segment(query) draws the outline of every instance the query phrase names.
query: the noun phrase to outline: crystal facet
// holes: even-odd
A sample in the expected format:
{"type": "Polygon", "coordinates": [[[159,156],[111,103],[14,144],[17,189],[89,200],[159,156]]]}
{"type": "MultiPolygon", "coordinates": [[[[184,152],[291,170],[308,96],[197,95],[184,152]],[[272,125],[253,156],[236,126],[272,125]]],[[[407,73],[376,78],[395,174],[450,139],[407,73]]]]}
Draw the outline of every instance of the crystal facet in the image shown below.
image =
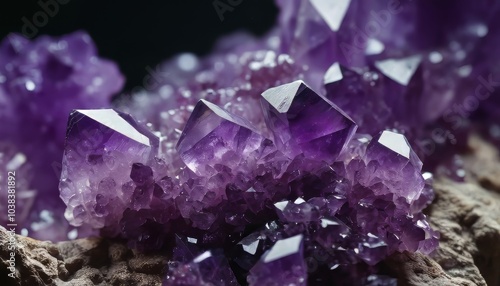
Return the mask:
{"type": "Polygon", "coordinates": [[[330,163],[334,162],[356,131],[357,127],[350,117],[343,112],[333,103],[316,93],[301,81],[297,81],[270,89],[262,94],[262,103],[265,113],[267,126],[273,132],[275,143],[292,157],[302,153],[309,158],[324,160],[330,163]]]}

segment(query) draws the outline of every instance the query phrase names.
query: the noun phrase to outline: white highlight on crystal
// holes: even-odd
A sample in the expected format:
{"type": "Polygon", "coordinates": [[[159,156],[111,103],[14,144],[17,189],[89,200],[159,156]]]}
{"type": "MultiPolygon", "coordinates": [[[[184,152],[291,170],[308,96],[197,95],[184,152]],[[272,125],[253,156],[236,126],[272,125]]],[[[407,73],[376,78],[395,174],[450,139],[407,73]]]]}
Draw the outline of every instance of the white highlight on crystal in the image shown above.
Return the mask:
{"type": "Polygon", "coordinates": [[[343,76],[339,63],[337,62],[332,65],[329,68],[325,74],[324,79],[324,84],[327,84],[339,81],[343,79],[343,76]]]}
{"type": "Polygon", "coordinates": [[[365,50],[365,54],[368,55],[377,55],[383,52],[385,48],[385,45],[381,42],[378,40],[373,38],[369,38],[367,42],[367,45],[365,50]]]}
{"type": "Polygon", "coordinates": [[[280,240],[276,242],[274,246],[267,252],[264,258],[265,263],[271,262],[282,258],[296,253],[299,251],[303,238],[302,234],[288,238],[280,240]]]}
{"type": "Polygon", "coordinates": [[[69,240],[73,240],[77,238],[78,234],[78,230],[76,229],[71,230],[70,232],[68,232],[67,236],[69,240]]]}
{"type": "Polygon", "coordinates": [[[413,56],[401,59],[391,59],[375,62],[375,66],[384,74],[395,81],[404,86],[408,85],[411,79],[418,67],[422,60],[422,56],[418,55],[413,56]]]}
{"type": "Polygon", "coordinates": [[[145,136],[138,131],[124,119],[115,111],[111,109],[95,109],[93,110],[77,110],[77,112],[81,113],[98,122],[142,144],[149,146],[151,141],[145,136]]]}
{"type": "Polygon", "coordinates": [[[311,3],[316,10],[321,16],[330,28],[330,29],[334,31],[338,31],[346,14],[352,0],[310,0],[311,3]]]}
{"type": "Polygon", "coordinates": [[[212,253],[209,251],[207,251],[203,253],[194,259],[193,262],[198,263],[212,256],[212,253]]]}
{"type": "Polygon", "coordinates": [[[255,240],[255,241],[248,245],[242,245],[244,251],[248,253],[253,255],[257,252],[257,248],[259,244],[259,240],[255,240]]]}
{"type": "Polygon", "coordinates": [[[269,89],[262,93],[262,97],[274,107],[278,112],[282,113],[286,113],[290,108],[292,103],[295,96],[298,92],[301,86],[306,86],[302,80],[298,80],[293,82],[272,88],[269,89]]]}
{"type": "Polygon", "coordinates": [[[194,54],[188,53],[183,53],[185,54],[181,54],[178,58],[178,62],[177,62],[180,69],[187,72],[194,70],[198,64],[198,60],[196,56],[194,54]]]}
{"type": "Polygon", "coordinates": [[[378,142],[393,151],[409,159],[410,157],[410,147],[407,142],[404,136],[400,134],[394,132],[388,131],[383,131],[378,142]]]}
{"type": "Polygon", "coordinates": [[[443,56],[441,55],[442,54],[436,51],[434,51],[429,54],[429,60],[433,63],[438,63],[442,61],[443,60],[443,56]]]}
{"type": "Polygon", "coordinates": [[[28,80],[27,82],[26,80],[25,86],[28,91],[32,91],[34,90],[36,86],[34,82],[30,80],[28,80]]]}
{"type": "Polygon", "coordinates": [[[6,168],[8,170],[16,170],[23,165],[26,161],[26,157],[24,154],[20,153],[16,153],[14,157],[7,163],[6,168]]]}

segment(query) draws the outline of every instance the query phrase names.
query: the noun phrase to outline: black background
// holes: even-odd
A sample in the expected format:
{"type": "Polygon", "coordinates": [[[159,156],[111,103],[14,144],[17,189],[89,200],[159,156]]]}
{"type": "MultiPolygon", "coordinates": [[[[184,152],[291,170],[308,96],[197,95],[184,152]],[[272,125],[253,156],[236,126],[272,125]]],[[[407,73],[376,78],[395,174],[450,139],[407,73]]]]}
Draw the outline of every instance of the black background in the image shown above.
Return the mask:
{"type": "MultiPolygon", "coordinates": [[[[217,37],[239,30],[247,30],[256,35],[261,35],[274,25],[276,16],[278,12],[273,0],[240,0],[241,4],[234,6],[234,10],[225,12],[223,21],[221,21],[213,5],[214,0],[114,0],[59,0],[62,2],[67,1],[67,4],[58,4],[59,10],[53,17],[49,16],[46,25],[39,28],[37,35],[62,35],[80,29],[87,31],[97,44],[101,56],[111,59],[118,63],[122,72],[127,76],[126,89],[139,85],[145,75],[147,66],[153,67],[160,62],[180,52],[191,52],[201,55],[207,54],[217,37]]],[[[49,2],[57,0],[10,0],[3,2],[0,8],[0,38],[4,38],[10,32],[22,33],[23,17],[32,23],[34,14],[43,10],[38,2],[49,2]]],[[[217,0],[229,4],[230,0],[217,0]]]]}

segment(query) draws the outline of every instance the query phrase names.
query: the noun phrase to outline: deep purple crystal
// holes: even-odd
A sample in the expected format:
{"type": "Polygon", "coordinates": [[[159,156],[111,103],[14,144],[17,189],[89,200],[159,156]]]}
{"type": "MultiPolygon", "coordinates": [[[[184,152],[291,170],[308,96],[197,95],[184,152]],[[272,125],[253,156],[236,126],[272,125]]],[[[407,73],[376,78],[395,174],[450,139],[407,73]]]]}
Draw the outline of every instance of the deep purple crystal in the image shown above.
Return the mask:
{"type": "Polygon", "coordinates": [[[292,158],[300,154],[316,160],[324,160],[330,163],[335,161],[355,132],[357,127],[350,117],[327,99],[317,94],[301,81],[296,81],[291,83],[272,88],[262,94],[262,103],[267,125],[274,135],[274,140],[278,147],[285,151],[292,158]]]}

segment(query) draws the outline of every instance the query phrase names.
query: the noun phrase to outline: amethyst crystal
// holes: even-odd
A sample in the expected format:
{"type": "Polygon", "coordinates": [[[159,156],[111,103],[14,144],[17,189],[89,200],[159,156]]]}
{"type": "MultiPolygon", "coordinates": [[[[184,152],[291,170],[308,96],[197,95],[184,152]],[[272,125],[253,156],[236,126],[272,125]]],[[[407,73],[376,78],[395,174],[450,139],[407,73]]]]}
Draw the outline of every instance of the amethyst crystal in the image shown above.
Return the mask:
{"type": "Polygon", "coordinates": [[[180,138],[177,145],[177,149],[182,159],[188,167],[196,173],[202,175],[212,173],[216,170],[209,170],[207,167],[213,168],[216,164],[223,162],[228,168],[240,168],[247,163],[242,161],[256,156],[255,152],[261,145],[263,138],[247,120],[234,115],[215,105],[205,100],[200,100],[194,109],[191,116],[186,125],[180,138]]]}
{"type": "MultiPolygon", "coordinates": [[[[158,151],[159,139],[127,115],[111,110],[77,110],[70,115],[61,184],[61,196],[67,205],[66,216],[75,226],[85,224],[101,229],[103,234],[127,238],[133,248],[158,248],[174,233],[185,235],[198,242],[195,248],[178,239],[166,285],[183,285],[187,283],[230,285],[234,279],[228,273],[235,271],[240,280],[246,277],[251,285],[277,279],[303,285],[308,281],[306,262],[311,256],[320,268],[357,263],[375,265],[392,252],[408,250],[429,253],[437,247],[437,235],[430,228],[421,211],[433,195],[421,174],[422,164],[403,135],[385,130],[372,139],[359,135],[352,137],[357,125],[331,102],[316,94],[300,81],[271,89],[263,93],[263,108],[268,116],[268,127],[277,140],[292,138],[275,146],[271,140],[264,138],[248,121],[202,99],[194,109],[178,141],[177,150],[186,167],[175,171],[169,170],[158,151]],[[233,239],[245,234],[248,223],[257,225],[267,223],[268,227],[249,234],[239,245],[230,267],[217,258],[212,247],[233,248],[233,239]],[[316,145],[302,140],[306,131],[316,138],[316,145]],[[315,254],[319,248],[327,252],[321,259],[315,254]],[[289,106],[274,104],[273,96],[289,106]]],[[[317,273],[313,270],[313,281],[317,273]]]]}
{"type": "Polygon", "coordinates": [[[262,256],[260,260],[250,271],[248,278],[249,285],[307,285],[307,268],[304,259],[303,241],[304,239],[302,235],[299,235],[284,239],[279,240],[264,254],[262,256]]]}
{"type": "Polygon", "coordinates": [[[213,251],[206,251],[195,257],[189,263],[177,265],[175,264],[170,264],[170,269],[163,283],[164,286],[197,285],[232,286],[239,285],[222,251],[213,251]]]}
{"type": "MultiPolygon", "coordinates": [[[[278,29],[258,40],[239,33],[219,41],[212,56],[201,58],[185,53],[157,67],[160,73],[146,79],[143,89],[133,89],[132,101],[117,101],[117,106],[137,119],[118,111],[91,109],[106,106],[110,95],[121,87],[122,79],[114,65],[96,58],[95,49],[86,34],[78,33],[63,39],[41,38],[32,43],[13,35],[0,45],[0,119],[9,122],[0,132],[20,149],[0,150],[0,169],[26,170],[31,165],[37,170],[27,189],[43,194],[51,192],[46,162],[60,158],[63,117],[72,110],[66,135],[60,194],[66,206],[66,218],[75,226],[92,227],[105,236],[121,237],[140,250],[154,250],[176,243],[164,285],[211,285],[266,284],[324,285],[332,281],[347,285],[395,285],[395,280],[377,273],[379,263],[395,251],[417,251],[428,254],[436,250],[439,236],[430,226],[422,211],[433,200],[432,173],[422,173],[422,153],[437,161],[447,162],[439,147],[456,152],[446,140],[460,136],[469,122],[483,123],[486,118],[498,118],[498,60],[491,51],[499,47],[497,17],[499,6],[482,1],[475,6],[465,0],[423,1],[313,0],[276,1],[282,10],[278,29]],[[29,113],[23,113],[23,100],[34,95],[29,113]],[[432,148],[423,152],[421,143],[430,141],[432,148]],[[436,138],[434,131],[444,129],[445,138],[436,138]],[[48,152],[38,152],[40,144],[48,146],[48,152]],[[19,126],[27,126],[22,133],[15,133],[19,126]]],[[[43,204],[27,220],[34,223],[29,231],[60,223],[54,217],[57,207],[43,204]]],[[[436,173],[462,180],[460,162],[453,161],[436,173]]],[[[487,124],[492,133],[499,133],[495,125],[487,124]]],[[[426,161],[426,171],[435,168],[426,161]]],[[[26,193],[26,205],[33,197],[26,193]]]]}
{"type": "Polygon", "coordinates": [[[64,216],[74,226],[88,225],[97,228],[109,227],[118,232],[118,224],[127,206],[138,209],[150,207],[152,193],[152,169],[143,165],[149,163],[152,158],[157,155],[158,150],[159,138],[140,126],[128,115],[109,109],[100,110],[76,110],[71,113],[68,124],[60,187],[61,198],[68,205],[64,216]],[[92,173],[92,177],[87,176],[92,173]]]}
{"type": "Polygon", "coordinates": [[[324,160],[330,163],[335,161],[355,132],[357,128],[356,124],[341,110],[327,99],[317,94],[301,81],[296,81],[291,83],[269,89],[262,94],[262,102],[267,125],[273,134],[275,143],[292,158],[302,153],[309,158],[317,160],[324,160]]]}
{"type": "Polygon", "coordinates": [[[412,149],[404,136],[390,131],[384,131],[372,139],[366,150],[366,158],[369,168],[375,169],[374,175],[379,178],[374,182],[372,175],[366,178],[359,179],[361,183],[371,187],[376,181],[383,180],[381,181],[391,182],[381,189],[373,188],[375,194],[380,195],[387,193],[395,194],[395,196],[405,198],[407,202],[412,202],[419,197],[424,185],[424,180],[421,173],[422,163],[412,149]],[[400,177],[404,178],[404,181],[400,180],[394,182],[394,173],[399,173],[400,177]],[[370,164],[376,165],[371,167],[370,164]],[[384,167],[385,169],[379,168],[384,167]]]}

